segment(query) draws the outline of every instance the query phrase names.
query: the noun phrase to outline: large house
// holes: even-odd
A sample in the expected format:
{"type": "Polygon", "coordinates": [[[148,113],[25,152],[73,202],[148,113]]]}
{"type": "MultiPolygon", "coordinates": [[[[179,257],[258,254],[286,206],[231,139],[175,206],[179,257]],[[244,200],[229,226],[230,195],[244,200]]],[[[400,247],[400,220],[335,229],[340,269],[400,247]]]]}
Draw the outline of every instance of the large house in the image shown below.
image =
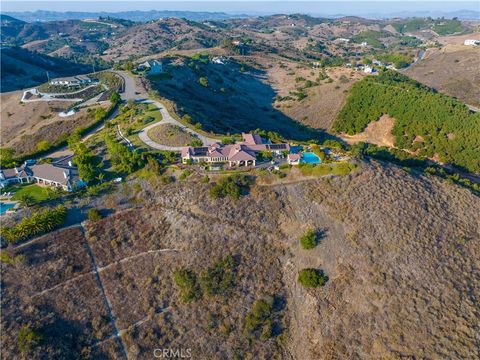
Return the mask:
{"type": "Polygon", "coordinates": [[[80,76],[76,76],[59,78],[52,79],[50,82],[51,85],[73,87],[78,87],[84,85],[89,84],[93,81],[88,76],[82,75],[78,75],[80,76]]]}
{"type": "Polygon", "coordinates": [[[42,164],[35,164],[31,165],[27,162],[22,165],[22,166],[9,169],[4,169],[0,170],[0,188],[4,188],[8,185],[20,183],[20,184],[29,183],[37,183],[60,188],[66,191],[73,191],[86,185],[79,177],[78,170],[71,162],[71,157],[67,157],[57,162],[50,164],[46,163],[42,164]]]}
{"type": "Polygon", "coordinates": [[[279,155],[284,152],[288,152],[290,148],[288,144],[273,144],[265,142],[258,134],[248,134],[242,133],[243,141],[239,143],[226,145],[215,143],[209,146],[201,147],[183,147],[181,155],[182,159],[182,163],[194,162],[219,163],[228,163],[230,167],[255,166],[258,153],[264,151],[271,152],[275,155],[279,155]]]}
{"type": "Polygon", "coordinates": [[[158,74],[163,73],[163,64],[160,62],[156,60],[149,60],[145,62],[138,65],[137,70],[141,71],[145,71],[150,75],[154,75],[158,74]]]}

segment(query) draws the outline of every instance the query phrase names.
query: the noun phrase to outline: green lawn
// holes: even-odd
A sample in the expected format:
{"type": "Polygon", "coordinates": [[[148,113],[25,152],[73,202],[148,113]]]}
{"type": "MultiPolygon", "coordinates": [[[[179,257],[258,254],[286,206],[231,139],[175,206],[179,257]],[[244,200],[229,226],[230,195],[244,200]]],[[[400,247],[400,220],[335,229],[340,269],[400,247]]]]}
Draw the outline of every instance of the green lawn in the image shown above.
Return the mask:
{"type": "Polygon", "coordinates": [[[145,113],[146,116],[150,116],[155,118],[155,122],[161,121],[162,119],[162,115],[159,109],[153,104],[149,104],[146,112],[145,113]]]}
{"type": "Polygon", "coordinates": [[[47,200],[52,189],[47,188],[34,184],[29,184],[31,185],[18,186],[16,190],[12,188],[12,191],[16,191],[12,197],[12,200],[20,200],[24,194],[31,196],[34,201],[38,203],[47,200]]]}

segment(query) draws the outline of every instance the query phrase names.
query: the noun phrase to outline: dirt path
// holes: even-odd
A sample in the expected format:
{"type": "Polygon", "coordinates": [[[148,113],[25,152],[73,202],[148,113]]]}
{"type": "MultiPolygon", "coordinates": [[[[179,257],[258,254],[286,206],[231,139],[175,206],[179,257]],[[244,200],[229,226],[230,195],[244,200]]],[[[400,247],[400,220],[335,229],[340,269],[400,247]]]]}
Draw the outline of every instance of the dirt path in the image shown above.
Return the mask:
{"type": "Polygon", "coordinates": [[[98,287],[102,295],[104,302],[106,308],[110,319],[111,324],[113,328],[114,332],[112,336],[117,340],[120,347],[126,359],[128,360],[128,354],[123,343],[119,330],[117,326],[117,321],[112,309],[111,304],[107,296],[102,282],[99,273],[96,261],[92,250],[85,235],[85,230],[82,223],[81,228],[83,234],[84,240],[88,254],[91,260],[97,282],[98,287]]]}

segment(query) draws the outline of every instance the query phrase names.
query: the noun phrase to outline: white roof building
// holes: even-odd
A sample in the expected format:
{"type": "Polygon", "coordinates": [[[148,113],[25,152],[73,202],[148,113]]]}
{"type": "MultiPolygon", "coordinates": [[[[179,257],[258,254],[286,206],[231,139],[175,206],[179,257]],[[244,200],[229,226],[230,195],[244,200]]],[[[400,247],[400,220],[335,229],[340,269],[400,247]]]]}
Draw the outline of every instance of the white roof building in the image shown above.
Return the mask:
{"type": "Polygon", "coordinates": [[[467,39],[464,41],[464,45],[469,46],[476,46],[480,45],[480,40],[471,39],[467,39]]]}

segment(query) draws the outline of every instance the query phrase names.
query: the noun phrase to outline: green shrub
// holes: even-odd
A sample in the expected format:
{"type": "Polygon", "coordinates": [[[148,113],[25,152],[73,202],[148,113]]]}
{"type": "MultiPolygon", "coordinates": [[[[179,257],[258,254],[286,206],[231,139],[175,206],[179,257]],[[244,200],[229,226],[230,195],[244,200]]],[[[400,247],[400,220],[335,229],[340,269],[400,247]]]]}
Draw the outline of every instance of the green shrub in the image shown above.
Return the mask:
{"type": "Polygon", "coordinates": [[[200,276],[200,284],[203,291],[206,295],[211,296],[217,295],[226,296],[235,285],[235,260],[230,254],[223,259],[216,261],[213,266],[202,272],[200,276]]]}
{"type": "Polygon", "coordinates": [[[21,353],[27,353],[31,351],[33,347],[37,346],[43,339],[43,335],[37,331],[31,328],[31,326],[27,324],[22,327],[19,332],[17,338],[17,346],[21,353]]]}
{"type": "Polygon", "coordinates": [[[201,182],[205,184],[208,183],[209,183],[210,179],[206,174],[203,178],[202,176],[201,182]]]}
{"type": "Polygon", "coordinates": [[[269,297],[271,298],[257,300],[254,302],[251,313],[247,314],[245,318],[245,325],[244,327],[245,335],[250,336],[256,336],[260,331],[260,339],[265,341],[273,336],[273,316],[274,314],[273,309],[274,297],[269,297]]]}
{"type": "Polygon", "coordinates": [[[199,147],[203,146],[203,142],[199,138],[195,138],[187,145],[194,147],[199,147]]]}
{"type": "Polygon", "coordinates": [[[234,199],[238,199],[242,192],[242,188],[246,188],[250,185],[251,181],[248,177],[249,176],[236,174],[230,176],[221,178],[215,186],[210,189],[210,196],[215,199],[227,197],[228,196],[234,199]]]}
{"type": "Polygon", "coordinates": [[[200,77],[198,81],[201,86],[208,87],[208,78],[206,77],[200,77]]]}
{"type": "Polygon", "coordinates": [[[314,288],[324,286],[328,280],[328,276],[324,275],[322,270],[310,268],[300,270],[298,280],[304,287],[309,288],[314,288]]]}
{"type": "Polygon", "coordinates": [[[300,239],[300,243],[303,249],[312,249],[317,246],[317,231],[314,229],[309,229],[300,239]]]}
{"type": "Polygon", "coordinates": [[[96,209],[94,208],[90,208],[87,212],[87,217],[89,221],[94,222],[98,221],[103,218],[102,217],[101,213],[96,209]]]}
{"type": "Polygon", "coordinates": [[[0,261],[5,264],[10,264],[12,265],[17,264],[26,260],[26,256],[22,254],[21,254],[14,256],[9,255],[6,250],[1,250],[0,253],[0,261]]]}
{"type": "Polygon", "coordinates": [[[186,303],[194,301],[200,299],[202,295],[201,290],[198,284],[196,275],[193,271],[186,269],[181,269],[174,272],[174,280],[177,286],[179,287],[181,295],[181,299],[186,303]]]}
{"type": "Polygon", "coordinates": [[[183,180],[190,176],[193,172],[192,170],[188,169],[187,169],[182,172],[182,173],[179,177],[180,180],[183,180]]]}
{"type": "Polygon", "coordinates": [[[43,140],[37,143],[37,150],[38,152],[42,152],[46,151],[52,146],[50,142],[46,140],[43,140]]]}

